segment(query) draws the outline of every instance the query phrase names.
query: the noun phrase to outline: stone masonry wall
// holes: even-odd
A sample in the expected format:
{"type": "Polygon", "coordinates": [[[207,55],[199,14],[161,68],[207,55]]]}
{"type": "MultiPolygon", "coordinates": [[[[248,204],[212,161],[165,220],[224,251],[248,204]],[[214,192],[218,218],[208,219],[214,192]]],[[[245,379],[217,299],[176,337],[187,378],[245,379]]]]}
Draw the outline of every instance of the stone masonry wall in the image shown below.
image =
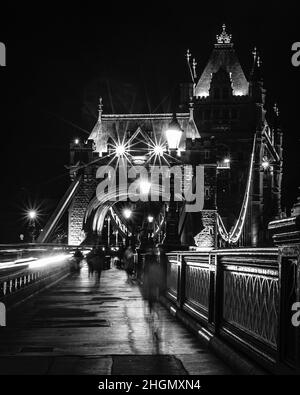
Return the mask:
{"type": "Polygon", "coordinates": [[[85,175],[83,182],[78,191],[69,209],[69,215],[68,238],[68,243],[72,245],[78,245],[84,240],[84,235],[82,231],[83,223],[84,216],[89,203],[94,194],[96,188],[96,184],[94,180],[89,177],[85,175]]]}

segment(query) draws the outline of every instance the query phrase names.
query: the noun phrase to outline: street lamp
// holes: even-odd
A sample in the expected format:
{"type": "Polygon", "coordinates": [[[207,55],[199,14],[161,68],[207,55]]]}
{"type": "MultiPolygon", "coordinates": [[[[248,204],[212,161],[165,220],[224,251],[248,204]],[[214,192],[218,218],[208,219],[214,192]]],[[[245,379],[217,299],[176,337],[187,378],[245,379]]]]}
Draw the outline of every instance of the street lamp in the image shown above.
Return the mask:
{"type": "Polygon", "coordinates": [[[152,223],[154,218],[152,217],[154,216],[149,215],[148,218],[148,222],[151,223],[152,223]]]}
{"type": "Polygon", "coordinates": [[[27,215],[28,215],[30,226],[31,232],[30,230],[32,241],[33,244],[35,241],[35,236],[36,226],[35,221],[37,217],[37,212],[34,210],[30,210],[27,215]]]}
{"type": "MultiPolygon", "coordinates": [[[[132,214],[132,210],[128,208],[126,208],[123,210],[123,214],[125,218],[129,220],[129,218],[130,218],[132,214]]],[[[128,223],[126,226],[126,234],[127,244],[129,240],[129,234],[128,223]]],[[[125,244],[126,246],[126,242],[125,240],[125,244]]]]}
{"type": "Polygon", "coordinates": [[[267,159],[269,158],[264,157],[261,166],[262,164],[263,169],[266,170],[269,168],[270,164],[269,160],[267,159]]]}
{"type": "Polygon", "coordinates": [[[172,120],[168,126],[168,128],[165,133],[168,145],[169,150],[177,150],[179,147],[180,140],[183,133],[183,132],[180,126],[176,117],[176,115],[174,112],[172,120]]]}
{"type": "Polygon", "coordinates": [[[126,219],[129,219],[131,217],[132,211],[129,209],[127,208],[123,210],[123,214],[126,219]]]}
{"type": "Polygon", "coordinates": [[[155,145],[153,149],[153,153],[157,156],[163,156],[164,154],[165,148],[163,146],[159,145],[155,145]]]}
{"type": "Polygon", "coordinates": [[[28,212],[28,216],[30,220],[32,220],[36,219],[37,215],[36,211],[35,210],[31,210],[28,212]]]}
{"type": "Polygon", "coordinates": [[[121,157],[125,155],[126,149],[124,145],[123,144],[119,144],[121,145],[116,146],[115,151],[116,156],[121,157]]]}
{"type": "MultiPolygon", "coordinates": [[[[180,245],[180,239],[178,233],[178,224],[179,220],[177,207],[174,198],[174,175],[173,172],[170,176],[170,197],[169,208],[167,213],[166,224],[166,230],[165,237],[163,243],[166,249],[170,250],[174,248],[178,248],[180,245]]],[[[176,151],[178,152],[180,142],[183,132],[177,120],[175,112],[172,119],[165,133],[169,150],[171,156],[172,158],[176,151]]]]}

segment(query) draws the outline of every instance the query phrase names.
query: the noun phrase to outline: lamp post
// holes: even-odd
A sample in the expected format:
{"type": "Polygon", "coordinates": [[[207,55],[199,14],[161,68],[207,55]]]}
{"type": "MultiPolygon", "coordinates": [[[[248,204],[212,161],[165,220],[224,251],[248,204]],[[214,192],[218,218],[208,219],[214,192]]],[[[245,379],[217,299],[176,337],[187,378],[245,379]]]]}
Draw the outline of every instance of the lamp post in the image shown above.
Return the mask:
{"type": "Polygon", "coordinates": [[[172,121],[169,123],[168,128],[165,133],[169,150],[171,154],[175,151],[178,150],[181,138],[183,132],[180,126],[176,117],[176,113],[173,113],[172,121]]]}
{"type": "Polygon", "coordinates": [[[35,237],[36,225],[35,221],[37,217],[37,212],[34,210],[30,210],[28,213],[29,222],[30,230],[31,240],[33,244],[35,241],[35,237]]]}
{"type": "MultiPolygon", "coordinates": [[[[123,210],[123,214],[126,219],[129,220],[132,214],[132,210],[128,208],[127,208],[123,210]]],[[[128,226],[127,224],[126,228],[127,246],[129,243],[129,235],[128,226]]]]}
{"type": "MultiPolygon", "coordinates": [[[[166,216],[166,233],[163,242],[163,244],[166,250],[178,249],[180,245],[180,240],[178,234],[178,214],[176,205],[174,197],[174,174],[171,173],[170,178],[170,198],[169,207],[166,216]]],[[[169,125],[165,133],[167,141],[169,152],[172,158],[175,156],[178,149],[183,132],[174,113],[172,120],[169,125]]],[[[171,163],[172,166],[172,160],[171,163]]]]}
{"type": "Polygon", "coordinates": [[[107,244],[109,248],[110,244],[110,233],[111,229],[110,225],[111,225],[110,223],[111,219],[109,215],[107,218],[107,244]]]}
{"type": "Polygon", "coordinates": [[[153,223],[154,217],[152,215],[148,215],[148,219],[147,217],[148,222],[149,226],[148,224],[149,228],[148,239],[152,237],[153,231],[153,223]]]}

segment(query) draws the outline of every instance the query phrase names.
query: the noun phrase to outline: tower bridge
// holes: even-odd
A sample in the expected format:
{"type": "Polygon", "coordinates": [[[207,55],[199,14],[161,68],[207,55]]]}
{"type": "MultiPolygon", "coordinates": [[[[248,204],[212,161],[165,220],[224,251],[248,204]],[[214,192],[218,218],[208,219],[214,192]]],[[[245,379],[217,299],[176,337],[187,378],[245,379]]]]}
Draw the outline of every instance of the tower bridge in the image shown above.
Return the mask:
{"type": "MultiPolygon", "coordinates": [[[[156,114],[105,114],[104,105],[100,99],[98,119],[87,140],[83,142],[78,139],[70,144],[70,177],[74,184],[59,205],[60,209],[49,221],[53,225],[48,225],[39,237],[39,242],[46,242],[51,236],[48,227],[54,230],[53,224],[59,221],[67,208],[69,213],[68,240],[70,244],[81,244],[91,240],[105,243],[104,230],[105,219],[103,197],[96,193],[101,179],[96,179],[99,168],[112,167],[117,168],[122,163],[129,167],[143,166],[149,170],[154,166],[182,166],[189,169],[189,174],[184,175],[184,183],[190,184],[191,191],[195,193],[196,167],[203,167],[199,199],[204,199],[194,216],[187,214],[183,203],[176,205],[172,221],[176,221],[174,235],[167,235],[166,229],[162,229],[158,236],[160,240],[167,240],[175,245],[181,244],[183,248],[193,247],[200,249],[221,246],[259,246],[272,245],[267,225],[271,220],[281,218],[282,134],[278,107],[266,110],[265,101],[266,91],[263,85],[261,58],[255,48],[249,74],[245,74],[236,54],[231,36],[223,25],[207,64],[197,80],[194,62],[190,64],[191,55],[188,50],[187,59],[192,81],[181,85],[181,102],[179,107],[187,112],[156,114]],[[173,124],[175,132],[168,134],[173,124]],[[176,130],[180,132],[177,143],[176,130]],[[175,147],[169,147],[175,140],[175,147]],[[185,213],[180,219],[179,213],[185,213]]],[[[123,206],[115,200],[125,201],[126,197],[121,195],[119,181],[113,177],[108,183],[116,182],[116,191],[109,199],[117,206],[123,206]]],[[[168,208],[169,204],[164,201],[156,215],[168,208]]],[[[152,206],[148,204],[144,212],[147,217],[152,206]]],[[[109,232],[116,232],[119,225],[114,225],[109,232]]],[[[106,210],[106,215],[111,216],[112,210],[106,210]]],[[[124,225],[125,217],[117,223],[124,225]]],[[[153,184],[148,192],[155,190],[153,184]]]]}
{"type": "MultiPolygon", "coordinates": [[[[291,326],[292,306],[299,301],[299,202],[295,205],[291,218],[283,218],[281,208],[282,154],[282,132],[278,107],[266,108],[260,57],[257,50],[253,50],[253,62],[246,76],[235,51],[232,37],[223,25],[206,66],[198,79],[195,60],[191,65],[189,50],[186,58],[191,81],[181,84],[181,102],[174,113],[146,114],[105,114],[105,105],[100,98],[98,120],[86,141],[77,139],[70,144],[70,185],[37,240],[24,260],[0,266],[0,301],[8,305],[8,324],[14,328],[12,333],[6,328],[0,344],[0,368],[5,367],[5,357],[14,361],[20,372],[24,371],[22,356],[30,356],[34,372],[42,368],[39,361],[43,361],[44,372],[57,373],[63,368],[59,358],[64,358],[67,373],[99,371],[106,373],[145,373],[140,362],[157,374],[157,358],[162,358],[164,369],[170,374],[232,373],[239,371],[250,373],[298,373],[300,364],[299,329],[291,326]],[[166,327],[158,345],[147,337],[147,320],[142,314],[142,300],[139,290],[146,264],[145,249],[149,242],[162,245],[167,253],[166,291],[160,301],[166,308],[161,314],[166,327]],[[109,249],[130,245],[138,248],[135,257],[136,283],[129,285],[116,268],[104,272],[99,290],[89,278],[85,265],[80,274],[69,275],[69,257],[76,247],[85,250],[97,244],[109,249]],[[51,242],[57,226],[66,213],[68,217],[68,245],[55,247],[51,242]],[[122,176],[114,170],[121,169],[138,173],[134,192],[121,182],[122,176]],[[178,183],[196,198],[198,210],[191,211],[187,200],[175,193],[178,183]],[[45,259],[38,251],[39,246],[54,258],[52,269],[48,264],[29,263],[45,259]],[[156,184],[147,177],[155,167],[168,169],[166,173],[161,173],[156,184]],[[190,336],[172,315],[191,329],[196,337],[190,336]],[[25,300],[25,310],[18,316],[16,306],[25,300]],[[66,340],[70,333],[69,328],[76,328],[74,336],[66,340]],[[130,364],[126,355],[133,355],[137,358],[130,364]],[[206,358],[198,357],[205,350],[210,350],[206,358]],[[107,185],[99,192],[101,182],[107,185]],[[174,167],[185,171],[175,173],[174,167]],[[93,363],[86,360],[95,355],[93,363]],[[43,290],[40,296],[31,296],[43,290]]],[[[6,256],[8,247],[3,245],[1,254],[6,256]]],[[[16,251],[23,250],[22,246],[15,246],[16,251]]]]}

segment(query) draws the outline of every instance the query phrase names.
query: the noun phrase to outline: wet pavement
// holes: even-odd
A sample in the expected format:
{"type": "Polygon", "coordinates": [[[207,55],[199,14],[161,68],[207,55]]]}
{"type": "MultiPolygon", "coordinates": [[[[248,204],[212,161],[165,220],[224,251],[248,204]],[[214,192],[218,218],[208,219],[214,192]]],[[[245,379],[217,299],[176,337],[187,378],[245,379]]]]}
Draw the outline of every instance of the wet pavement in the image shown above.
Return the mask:
{"type": "Polygon", "coordinates": [[[198,339],[179,322],[163,307],[159,306],[159,337],[153,336],[153,331],[149,321],[149,312],[146,304],[142,299],[138,284],[126,281],[126,273],[115,268],[103,272],[99,283],[93,278],[89,278],[85,263],[79,274],[73,274],[47,290],[42,292],[9,313],[7,319],[7,327],[0,329],[0,374],[96,374],[100,375],[121,374],[125,375],[136,374],[150,375],[155,374],[203,375],[216,374],[232,374],[231,370],[220,360],[200,343],[198,339]]]}

